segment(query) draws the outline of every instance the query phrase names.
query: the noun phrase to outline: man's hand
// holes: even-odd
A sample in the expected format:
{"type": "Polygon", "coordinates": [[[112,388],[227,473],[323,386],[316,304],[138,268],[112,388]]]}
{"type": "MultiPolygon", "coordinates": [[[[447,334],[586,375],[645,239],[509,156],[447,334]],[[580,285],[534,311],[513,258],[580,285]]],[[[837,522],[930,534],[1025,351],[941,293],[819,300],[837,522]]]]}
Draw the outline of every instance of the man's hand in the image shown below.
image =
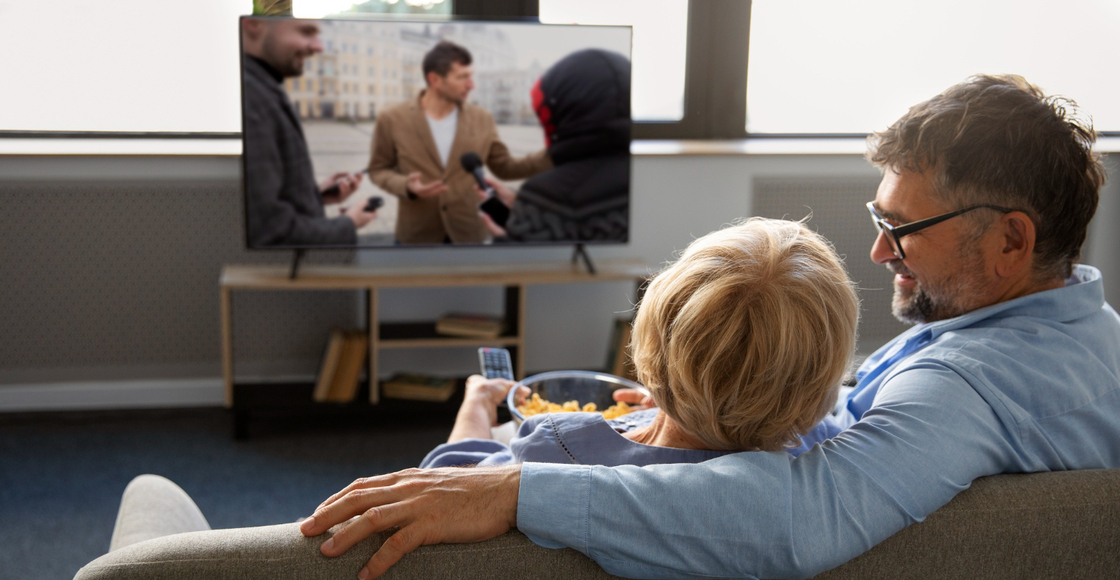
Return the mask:
{"type": "Polygon", "coordinates": [[[343,215],[347,216],[354,222],[356,230],[360,229],[377,217],[376,211],[370,212],[365,211],[366,202],[363,202],[351,204],[350,206],[343,209],[343,215]]]}
{"type": "MultiPolygon", "coordinates": [[[[512,208],[516,198],[516,193],[502,183],[486,177],[486,181],[494,190],[497,198],[506,206],[512,208]]],[[[507,236],[508,231],[498,224],[485,212],[480,210],[478,215],[492,236],[498,238],[507,236]]],[[[481,202],[486,201],[490,194],[476,184],[475,188],[481,202]]]]}
{"type": "Polygon", "coordinates": [[[322,196],[322,200],[324,204],[330,204],[339,203],[345,200],[358,189],[362,177],[362,173],[356,173],[338,172],[318,185],[322,196]],[[328,192],[333,186],[337,186],[337,191],[328,192]]]}
{"type": "MultiPolygon", "coordinates": [[[[516,199],[516,193],[503,183],[487,177],[485,180],[489,186],[493,189],[501,202],[508,207],[512,208],[516,199]]],[[[481,198],[484,200],[487,194],[476,185],[476,190],[480,192],[481,198]]]]}
{"type": "Polygon", "coordinates": [[[358,480],[320,505],[311,517],[302,523],[300,530],[306,536],[316,536],[343,522],[348,522],[321,545],[321,553],[329,557],[339,556],[367,536],[394,527],[399,528],[380,548],[358,574],[361,579],[380,576],[405,555],[420,546],[441,543],[462,543],[483,541],[502,534],[515,526],[520,475],[520,465],[491,468],[471,468],[411,469],[391,474],[358,480]]]}
{"type": "Polygon", "coordinates": [[[408,175],[406,186],[407,190],[420,198],[432,198],[437,197],[448,191],[448,186],[443,182],[439,180],[433,181],[427,184],[423,184],[421,172],[413,172],[408,175]]]}
{"type": "Polygon", "coordinates": [[[484,225],[493,237],[498,238],[506,237],[508,234],[507,230],[495,223],[489,215],[480,210],[479,212],[479,216],[484,225]]]}

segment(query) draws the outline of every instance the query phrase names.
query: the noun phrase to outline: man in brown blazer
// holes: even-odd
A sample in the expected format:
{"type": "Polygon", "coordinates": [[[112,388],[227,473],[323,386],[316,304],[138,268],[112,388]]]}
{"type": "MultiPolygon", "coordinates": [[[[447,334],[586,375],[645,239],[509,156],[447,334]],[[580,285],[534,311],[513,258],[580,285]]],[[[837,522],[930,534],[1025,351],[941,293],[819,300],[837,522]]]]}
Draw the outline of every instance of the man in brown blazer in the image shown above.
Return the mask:
{"type": "Polygon", "coordinates": [[[396,240],[403,244],[477,243],[487,240],[488,232],[478,214],[479,202],[472,175],[462,168],[460,157],[467,152],[477,153],[492,173],[501,179],[522,179],[552,167],[545,149],[523,158],[514,158],[499,138],[496,125],[490,113],[465,101],[473,87],[470,52],[454,43],[442,41],[424,56],[423,70],[428,87],[413,100],[396,106],[380,114],[376,120],[369,171],[371,182],[400,199],[396,228],[396,240]]]}

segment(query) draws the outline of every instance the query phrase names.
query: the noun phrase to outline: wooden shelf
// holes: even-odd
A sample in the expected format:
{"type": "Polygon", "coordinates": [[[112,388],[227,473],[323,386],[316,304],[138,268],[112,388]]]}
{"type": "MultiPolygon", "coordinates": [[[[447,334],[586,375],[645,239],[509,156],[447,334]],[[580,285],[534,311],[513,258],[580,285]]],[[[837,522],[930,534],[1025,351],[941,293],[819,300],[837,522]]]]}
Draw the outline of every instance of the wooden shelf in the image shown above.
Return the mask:
{"type": "Polygon", "coordinates": [[[446,287],[528,285],[579,282],[599,282],[629,280],[650,276],[652,269],[637,260],[605,260],[596,263],[597,273],[591,274],[578,267],[566,263],[556,264],[511,264],[503,263],[466,266],[452,265],[433,267],[395,268],[374,268],[355,266],[307,265],[301,267],[297,279],[289,279],[290,268],[284,265],[228,265],[224,267],[220,279],[221,287],[231,289],[279,289],[333,290],[402,287],[446,287]]]}
{"type": "Polygon", "coordinates": [[[381,323],[378,339],[382,348],[392,348],[408,346],[466,346],[479,345],[506,344],[517,340],[517,336],[511,333],[507,333],[498,337],[462,337],[439,334],[436,330],[436,322],[395,322],[391,323],[381,323]]]}

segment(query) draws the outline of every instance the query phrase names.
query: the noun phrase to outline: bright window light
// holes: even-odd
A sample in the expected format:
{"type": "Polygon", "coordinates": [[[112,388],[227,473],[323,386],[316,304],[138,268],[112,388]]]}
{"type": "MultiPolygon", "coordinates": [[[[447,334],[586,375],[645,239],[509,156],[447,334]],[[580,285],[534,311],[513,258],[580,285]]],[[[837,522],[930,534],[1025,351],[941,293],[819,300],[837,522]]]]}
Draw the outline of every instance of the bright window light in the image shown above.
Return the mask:
{"type": "Polygon", "coordinates": [[[131,0],[55,0],[47,3],[12,0],[0,0],[0,53],[5,54],[5,83],[3,105],[0,109],[0,129],[30,131],[193,132],[240,132],[240,101],[238,16],[252,12],[252,0],[195,0],[189,3],[131,0]]]}
{"type": "Polygon", "coordinates": [[[1120,75],[1114,74],[1120,59],[1120,43],[1115,38],[1120,26],[1120,3],[1115,0],[1066,0],[1062,2],[1035,0],[942,0],[933,3],[919,0],[867,0],[840,2],[833,0],[753,0],[748,75],[747,131],[751,133],[867,133],[884,129],[910,107],[977,73],[1018,73],[1050,94],[1060,94],[1073,99],[1091,116],[1098,131],[1120,131],[1120,75]]]}
{"type": "Polygon", "coordinates": [[[426,13],[431,14],[450,15],[452,0],[373,0],[365,2],[358,0],[293,0],[292,7],[293,16],[299,18],[321,18],[344,14],[368,14],[380,12],[415,15],[426,13]]]}
{"type": "Polygon", "coordinates": [[[678,121],[683,119],[688,6],[688,0],[539,0],[539,14],[541,23],[565,24],[633,25],[632,55],[632,117],[639,121],[678,121]]]}
{"type": "Polygon", "coordinates": [[[320,18],[348,10],[355,3],[354,0],[293,0],[292,7],[292,13],[294,17],[301,18],[320,18]]]}

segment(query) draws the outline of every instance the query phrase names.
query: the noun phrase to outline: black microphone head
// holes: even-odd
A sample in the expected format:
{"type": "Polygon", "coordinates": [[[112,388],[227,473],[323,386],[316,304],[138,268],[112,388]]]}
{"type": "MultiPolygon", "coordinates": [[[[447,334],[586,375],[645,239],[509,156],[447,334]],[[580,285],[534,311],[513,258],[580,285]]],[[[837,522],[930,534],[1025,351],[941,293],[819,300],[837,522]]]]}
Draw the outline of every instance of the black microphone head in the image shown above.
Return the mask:
{"type": "Polygon", "coordinates": [[[474,152],[465,152],[460,159],[461,164],[466,171],[472,172],[477,168],[481,167],[483,163],[479,155],[474,152]]]}

